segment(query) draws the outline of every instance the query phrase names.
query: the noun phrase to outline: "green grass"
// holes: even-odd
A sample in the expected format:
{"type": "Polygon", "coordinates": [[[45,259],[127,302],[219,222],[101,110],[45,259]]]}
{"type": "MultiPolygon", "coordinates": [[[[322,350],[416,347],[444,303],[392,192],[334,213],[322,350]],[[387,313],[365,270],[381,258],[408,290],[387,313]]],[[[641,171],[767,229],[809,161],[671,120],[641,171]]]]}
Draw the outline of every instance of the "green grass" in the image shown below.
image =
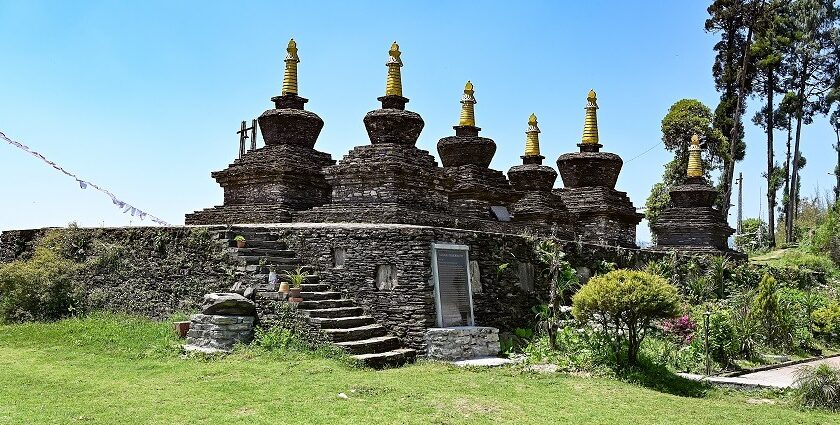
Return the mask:
{"type": "Polygon", "coordinates": [[[831,276],[837,275],[838,271],[837,266],[826,256],[812,254],[804,251],[800,248],[789,248],[785,249],[781,249],[750,257],[751,263],[777,267],[793,267],[797,268],[802,267],[815,271],[824,272],[831,276]]]}
{"type": "Polygon", "coordinates": [[[744,424],[799,424],[838,423],[840,416],[824,412],[791,409],[789,397],[767,392],[740,393],[706,388],[671,376],[635,385],[613,379],[524,372],[516,368],[488,369],[463,369],[429,362],[383,371],[352,368],[340,360],[323,358],[309,353],[293,351],[266,352],[251,347],[222,358],[182,357],[167,325],[127,317],[95,316],[52,323],[0,326],[0,424],[74,423],[93,424],[159,423],[164,424],[226,423],[269,424],[314,423],[358,424],[481,424],[524,423],[669,424],[733,423],[744,424]],[[690,387],[695,397],[671,395],[672,389],[690,387]],[[349,399],[338,398],[339,392],[349,395],[349,399]]]}

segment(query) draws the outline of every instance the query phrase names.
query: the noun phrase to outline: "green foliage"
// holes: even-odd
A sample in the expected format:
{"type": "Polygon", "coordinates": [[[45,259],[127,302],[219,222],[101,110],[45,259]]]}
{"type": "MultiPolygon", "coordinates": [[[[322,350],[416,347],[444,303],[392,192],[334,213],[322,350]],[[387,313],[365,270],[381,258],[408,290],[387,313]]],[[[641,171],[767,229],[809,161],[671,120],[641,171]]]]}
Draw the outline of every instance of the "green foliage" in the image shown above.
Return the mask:
{"type": "Polygon", "coordinates": [[[244,236],[240,235],[236,235],[234,238],[234,241],[238,242],[242,242],[246,241],[246,238],[244,236]]]}
{"type": "Polygon", "coordinates": [[[54,320],[73,314],[82,298],[81,289],[74,285],[73,276],[79,267],[76,263],[61,256],[59,250],[69,255],[83,257],[87,255],[87,242],[80,245],[76,239],[61,237],[55,232],[49,234],[39,243],[31,259],[15,261],[0,266],[0,322],[19,322],[33,320],[54,320]]]}
{"type": "Polygon", "coordinates": [[[661,126],[663,143],[667,149],[675,153],[675,159],[680,165],[677,169],[682,170],[681,175],[674,174],[672,179],[667,178],[663,181],[669,184],[681,184],[685,179],[685,172],[688,162],[688,149],[692,136],[696,134],[700,137],[705,151],[710,154],[704,165],[704,169],[708,172],[712,165],[717,164],[725,155],[720,149],[726,147],[726,136],[713,126],[713,115],[711,110],[701,102],[695,99],[682,99],[673,104],[664,118],[661,126]]]}
{"type": "Polygon", "coordinates": [[[291,271],[286,271],[284,275],[286,280],[289,284],[291,288],[298,288],[305,282],[307,274],[303,272],[303,267],[298,267],[291,271]]]}
{"type": "Polygon", "coordinates": [[[747,218],[742,221],[742,233],[735,236],[734,241],[738,250],[749,254],[764,250],[768,245],[769,238],[767,224],[759,218],[747,218]]]}
{"type": "Polygon", "coordinates": [[[549,363],[557,365],[564,371],[583,371],[601,373],[607,373],[616,366],[615,359],[616,357],[609,342],[604,339],[599,333],[595,332],[589,327],[577,328],[567,326],[559,329],[557,333],[556,348],[552,348],[552,345],[546,336],[539,337],[531,341],[523,350],[529,363],[538,364],[549,363]]]}
{"type": "Polygon", "coordinates": [[[840,304],[833,302],[825,306],[817,308],[812,312],[810,317],[814,331],[819,334],[828,339],[837,340],[840,333],[840,304]]]}
{"type": "Polygon", "coordinates": [[[775,279],[769,275],[765,275],[759,284],[757,292],[753,300],[749,318],[756,321],[763,329],[763,336],[768,344],[775,347],[780,347],[785,345],[788,341],[789,335],[780,305],[778,293],[778,285],[775,279]]]}
{"type": "MultiPolygon", "coordinates": [[[[651,227],[657,223],[662,212],[670,203],[669,187],[666,183],[658,182],[652,186],[651,191],[645,203],[645,218],[647,219],[649,227],[651,227]]],[[[655,237],[655,235],[652,231],[650,236],[655,237]]]]}
{"type": "Polygon", "coordinates": [[[576,272],[565,259],[565,255],[556,242],[549,240],[544,240],[539,242],[536,248],[536,253],[541,263],[545,265],[545,272],[549,281],[549,294],[550,298],[548,308],[543,311],[537,317],[548,334],[551,345],[555,347],[557,324],[560,317],[560,308],[565,302],[565,296],[573,290],[579,283],[576,272]]]}
{"type": "Polygon", "coordinates": [[[809,408],[825,409],[836,412],[840,410],[840,369],[831,366],[827,364],[821,364],[817,366],[804,366],[797,371],[795,384],[796,388],[795,390],[798,402],[804,407],[809,408]]]}
{"type": "Polygon", "coordinates": [[[651,326],[653,320],[673,317],[678,314],[679,300],[676,289],[662,278],[642,271],[624,270],[617,270],[606,274],[594,277],[573,296],[573,315],[580,321],[596,321],[614,342],[617,353],[623,344],[627,344],[628,360],[629,365],[636,365],[639,346],[651,326]]]}
{"type": "MultiPolygon", "coordinates": [[[[833,262],[835,266],[840,265],[840,207],[835,206],[835,208],[829,209],[806,243],[807,248],[811,253],[821,255],[828,255],[833,262]]],[[[836,267],[833,268],[836,273],[836,267]]]]}

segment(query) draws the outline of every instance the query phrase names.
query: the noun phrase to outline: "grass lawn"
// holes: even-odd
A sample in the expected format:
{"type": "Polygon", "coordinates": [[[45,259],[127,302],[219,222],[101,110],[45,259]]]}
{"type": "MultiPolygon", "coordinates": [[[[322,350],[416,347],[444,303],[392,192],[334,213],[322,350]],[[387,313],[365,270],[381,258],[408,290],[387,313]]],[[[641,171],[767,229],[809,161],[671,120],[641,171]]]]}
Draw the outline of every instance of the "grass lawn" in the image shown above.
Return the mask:
{"type": "MultiPolygon", "coordinates": [[[[352,368],[341,361],[302,352],[246,349],[222,358],[182,357],[174,347],[178,342],[170,333],[169,325],[123,317],[98,316],[55,323],[0,326],[0,424],[73,423],[131,424],[262,423],[279,424],[304,423],[369,424],[549,423],[642,424],[840,424],[840,415],[793,409],[788,398],[767,392],[742,393],[694,386],[690,396],[680,396],[613,379],[523,372],[514,368],[490,369],[463,369],[429,362],[383,371],[352,368]],[[339,392],[350,396],[347,400],[338,397],[339,392]]],[[[684,382],[674,388],[692,388],[684,382]]]]}

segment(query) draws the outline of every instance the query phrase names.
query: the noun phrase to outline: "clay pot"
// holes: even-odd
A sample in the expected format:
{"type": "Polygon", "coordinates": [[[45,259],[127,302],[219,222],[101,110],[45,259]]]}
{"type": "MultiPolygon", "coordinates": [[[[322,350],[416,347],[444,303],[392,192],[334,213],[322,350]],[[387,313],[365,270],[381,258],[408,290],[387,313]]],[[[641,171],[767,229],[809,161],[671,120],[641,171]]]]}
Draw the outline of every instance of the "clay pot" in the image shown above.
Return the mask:
{"type": "Polygon", "coordinates": [[[284,294],[289,293],[290,289],[289,284],[286,282],[281,282],[279,286],[279,292],[284,294]]]}
{"type": "Polygon", "coordinates": [[[242,240],[238,241],[236,241],[236,244],[237,248],[244,248],[246,245],[246,241],[242,240]]]}
{"type": "Polygon", "coordinates": [[[183,321],[179,322],[174,322],[174,329],[179,338],[183,339],[186,338],[188,331],[189,331],[191,322],[189,321],[183,321]]]}
{"type": "Polygon", "coordinates": [[[300,298],[301,288],[290,288],[289,290],[289,294],[290,298],[300,298]]]}

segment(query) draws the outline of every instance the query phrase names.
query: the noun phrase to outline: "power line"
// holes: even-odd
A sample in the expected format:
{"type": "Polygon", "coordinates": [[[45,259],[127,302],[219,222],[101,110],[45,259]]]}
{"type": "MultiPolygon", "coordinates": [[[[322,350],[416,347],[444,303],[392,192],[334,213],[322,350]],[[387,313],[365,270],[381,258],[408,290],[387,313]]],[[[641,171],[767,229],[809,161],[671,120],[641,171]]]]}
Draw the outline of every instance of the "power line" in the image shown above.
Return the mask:
{"type": "Polygon", "coordinates": [[[651,151],[657,147],[661,144],[663,144],[661,140],[651,147],[640,154],[626,161],[624,161],[625,164],[630,162],[646,154],[651,151]]]}
{"type": "Polygon", "coordinates": [[[43,155],[33,150],[27,146],[13,140],[8,137],[0,130],[0,137],[11,145],[36,157],[58,171],[76,180],[82,190],[90,187],[107,195],[118,208],[123,209],[122,213],[129,213],[133,216],[137,216],[142,220],[147,217],[152,221],[158,224],[166,226],[171,226],[169,223],[153,215],[139,209],[119,199],[112,193],[94,183],[81,179],[74,174],[66,170],[62,167],[44,157],[43,155]]]}

